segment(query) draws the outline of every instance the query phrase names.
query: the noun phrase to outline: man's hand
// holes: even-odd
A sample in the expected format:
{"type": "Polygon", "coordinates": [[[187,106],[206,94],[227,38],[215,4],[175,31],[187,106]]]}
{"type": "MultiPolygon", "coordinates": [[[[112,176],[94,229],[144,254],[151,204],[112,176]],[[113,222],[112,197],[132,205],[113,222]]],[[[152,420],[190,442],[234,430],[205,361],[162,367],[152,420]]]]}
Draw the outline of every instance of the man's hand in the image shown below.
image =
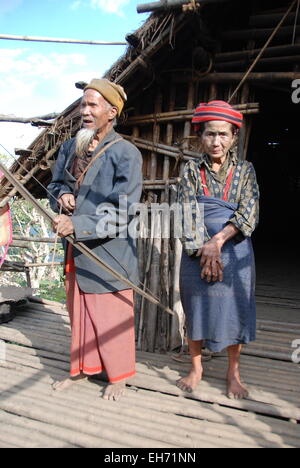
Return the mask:
{"type": "Polygon", "coordinates": [[[54,232],[58,232],[59,237],[66,237],[66,236],[74,234],[75,230],[74,231],[74,226],[70,217],[65,215],[61,215],[54,218],[52,227],[54,232]]]}
{"type": "Polygon", "coordinates": [[[58,201],[58,202],[63,208],[66,212],[68,212],[73,213],[73,212],[75,209],[76,204],[74,195],[72,194],[64,194],[58,201]]]}
{"type": "Polygon", "coordinates": [[[199,252],[201,256],[200,265],[202,269],[201,274],[201,279],[205,279],[207,282],[212,282],[223,281],[223,270],[224,268],[221,257],[221,252],[222,244],[213,238],[204,245],[200,252],[199,252]]]}

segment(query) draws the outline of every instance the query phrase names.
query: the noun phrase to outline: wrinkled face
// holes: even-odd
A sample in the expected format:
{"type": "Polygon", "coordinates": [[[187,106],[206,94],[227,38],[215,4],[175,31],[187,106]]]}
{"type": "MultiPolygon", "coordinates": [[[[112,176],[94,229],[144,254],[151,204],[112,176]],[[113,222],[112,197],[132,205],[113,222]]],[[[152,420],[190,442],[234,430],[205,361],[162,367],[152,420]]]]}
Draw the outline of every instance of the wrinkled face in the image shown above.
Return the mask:
{"type": "Polygon", "coordinates": [[[81,102],[80,112],[82,118],[83,128],[87,129],[96,130],[101,130],[106,127],[113,121],[117,114],[117,110],[108,103],[97,90],[89,89],[85,91],[85,92],[81,102]]]}
{"type": "Polygon", "coordinates": [[[228,122],[222,121],[210,121],[206,123],[205,128],[201,136],[201,140],[203,145],[204,152],[208,154],[212,159],[217,159],[224,158],[233,145],[235,140],[236,135],[233,131],[232,125],[228,122]]]}

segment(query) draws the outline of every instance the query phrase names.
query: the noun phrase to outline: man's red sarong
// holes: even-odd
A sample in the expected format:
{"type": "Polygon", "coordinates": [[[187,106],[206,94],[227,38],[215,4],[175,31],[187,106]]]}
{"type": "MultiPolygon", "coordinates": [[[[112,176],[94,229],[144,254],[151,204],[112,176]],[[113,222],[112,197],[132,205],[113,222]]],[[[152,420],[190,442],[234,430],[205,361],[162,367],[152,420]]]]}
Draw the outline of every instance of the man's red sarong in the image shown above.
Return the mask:
{"type": "Polygon", "coordinates": [[[109,381],[115,383],[135,375],[135,344],[134,321],[133,293],[131,289],[113,293],[99,294],[90,294],[82,292],[78,286],[72,246],[69,246],[68,250],[66,268],[66,282],[67,304],[71,322],[72,335],[71,350],[71,377],[75,377],[82,373],[89,375],[94,375],[106,371],[109,381]]]}

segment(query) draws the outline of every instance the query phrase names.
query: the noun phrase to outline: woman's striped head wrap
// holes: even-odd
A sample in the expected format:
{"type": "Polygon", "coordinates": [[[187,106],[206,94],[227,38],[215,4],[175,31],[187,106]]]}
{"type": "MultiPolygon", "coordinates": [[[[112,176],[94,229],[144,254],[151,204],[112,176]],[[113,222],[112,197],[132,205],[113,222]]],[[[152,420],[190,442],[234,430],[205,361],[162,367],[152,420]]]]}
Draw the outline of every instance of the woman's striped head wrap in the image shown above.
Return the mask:
{"type": "Polygon", "coordinates": [[[192,120],[192,124],[194,124],[194,128],[195,132],[199,131],[201,123],[211,121],[225,121],[231,123],[241,129],[243,122],[243,115],[239,112],[235,110],[232,106],[224,101],[212,101],[208,103],[200,103],[196,109],[192,120]]]}

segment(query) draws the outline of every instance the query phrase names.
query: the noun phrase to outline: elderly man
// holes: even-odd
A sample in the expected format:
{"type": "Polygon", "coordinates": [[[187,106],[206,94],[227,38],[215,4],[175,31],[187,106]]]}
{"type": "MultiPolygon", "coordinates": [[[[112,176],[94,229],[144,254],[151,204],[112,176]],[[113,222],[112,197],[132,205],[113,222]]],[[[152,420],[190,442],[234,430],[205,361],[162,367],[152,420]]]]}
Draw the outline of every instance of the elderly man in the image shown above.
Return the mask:
{"type": "MultiPolygon", "coordinates": [[[[103,260],[118,272],[135,283],[139,282],[136,246],[134,239],[126,235],[127,210],[131,205],[140,201],[142,186],[142,160],[140,152],[130,143],[121,138],[113,129],[116,119],[121,113],[127,97],[122,87],[104,79],[94,79],[85,89],[81,104],[82,128],[74,138],[64,143],[60,150],[49,189],[52,194],[51,201],[53,210],[61,213],[55,219],[53,228],[62,238],[73,234],[78,242],[83,242],[103,260]],[[111,211],[116,214],[117,220],[107,214],[111,211]]],[[[70,315],[72,332],[70,378],[54,384],[54,390],[63,390],[77,381],[106,371],[109,383],[104,393],[104,399],[118,400],[124,392],[127,379],[135,375],[135,344],[133,298],[133,291],[121,282],[115,279],[70,245],[66,245],[66,285],[68,310],[70,315]]]]}

